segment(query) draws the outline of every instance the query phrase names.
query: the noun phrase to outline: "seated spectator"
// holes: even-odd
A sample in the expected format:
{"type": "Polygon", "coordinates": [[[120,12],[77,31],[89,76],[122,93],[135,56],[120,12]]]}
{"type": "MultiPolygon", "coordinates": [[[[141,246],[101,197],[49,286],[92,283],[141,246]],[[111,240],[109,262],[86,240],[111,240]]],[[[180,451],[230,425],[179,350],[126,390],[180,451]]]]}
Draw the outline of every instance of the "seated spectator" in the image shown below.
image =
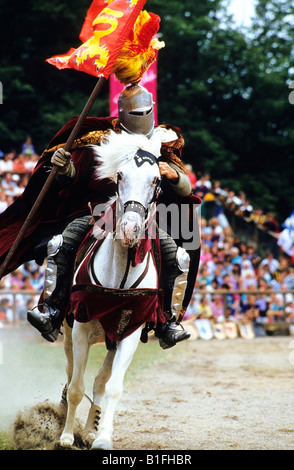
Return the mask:
{"type": "Polygon", "coordinates": [[[27,160],[24,154],[20,153],[13,161],[13,170],[11,170],[15,173],[25,173],[26,171],[26,160],[27,160]]]}
{"type": "Polygon", "coordinates": [[[250,261],[253,268],[256,271],[261,260],[260,256],[255,252],[254,247],[252,244],[248,244],[247,247],[246,259],[247,259],[250,261]]]}
{"type": "Polygon", "coordinates": [[[35,306],[38,301],[38,299],[37,299],[32,296],[22,296],[24,297],[22,305],[19,305],[17,309],[18,320],[27,322],[27,314],[28,310],[32,310],[35,306]]]}
{"type": "Polygon", "coordinates": [[[234,264],[230,274],[230,278],[233,288],[236,290],[241,288],[241,284],[242,280],[241,275],[241,268],[240,264],[236,264],[238,263],[234,264]]]}
{"type": "Polygon", "coordinates": [[[43,276],[39,269],[36,269],[36,270],[32,272],[32,276],[31,283],[35,290],[42,290],[43,288],[44,277],[43,276]]]}
{"type": "Polygon", "coordinates": [[[288,290],[294,290],[294,269],[293,267],[289,267],[287,274],[284,280],[285,285],[287,286],[288,290]]]}
{"type": "Polygon", "coordinates": [[[202,216],[201,221],[201,235],[202,245],[203,247],[206,243],[210,248],[212,245],[210,234],[210,229],[206,220],[202,216]]]}
{"type": "Polygon", "coordinates": [[[289,306],[293,303],[294,298],[292,293],[290,292],[288,292],[287,286],[284,284],[282,284],[280,290],[283,292],[275,293],[275,300],[277,300],[280,306],[281,305],[282,306],[285,312],[285,315],[287,315],[288,310],[289,306]]]}
{"type": "Polygon", "coordinates": [[[205,286],[211,283],[212,279],[212,277],[209,273],[207,269],[207,264],[203,262],[202,266],[200,266],[197,278],[200,286],[205,286]]]}
{"type": "Polygon", "coordinates": [[[15,151],[12,151],[12,152],[5,154],[1,160],[0,161],[0,174],[6,173],[7,172],[12,172],[13,170],[13,159],[14,159],[16,154],[15,151]]]}
{"type": "Polygon", "coordinates": [[[195,195],[201,198],[202,199],[204,198],[206,194],[210,192],[208,188],[203,184],[201,185],[200,183],[203,181],[197,181],[197,182],[192,191],[194,195],[195,195]]]}
{"type": "Polygon", "coordinates": [[[251,215],[253,211],[253,207],[248,200],[245,200],[240,206],[238,209],[237,214],[242,216],[246,218],[250,218],[251,215]]]}
{"type": "Polygon", "coordinates": [[[209,220],[209,224],[208,233],[210,234],[212,243],[213,242],[216,241],[222,241],[223,237],[223,229],[219,223],[218,219],[215,217],[214,217],[209,220]]]}
{"type": "Polygon", "coordinates": [[[219,322],[223,321],[224,319],[224,307],[221,295],[214,295],[212,301],[211,299],[210,306],[211,310],[214,321],[219,322]]]}
{"type": "Polygon", "coordinates": [[[197,182],[196,181],[195,188],[200,187],[205,187],[209,190],[211,190],[212,186],[210,179],[210,176],[207,174],[203,174],[205,175],[201,175],[197,182]]]}
{"type": "Polygon", "coordinates": [[[246,290],[252,287],[256,287],[257,289],[257,281],[255,275],[253,271],[246,271],[246,275],[242,276],[240,288],[246,290]]]}
{"type": "Polygon", "coordinates": [[[4,326],[9,326],[13,324],[14,315],[13,314],[13,309],[12,309],[10,301],[8,297],[5,297],[0,300],[0,315],[4,326]]]}
{"type": "Polygon", "coordinates": [[[241,277],[243,278],[247,276],[249,274],[255,275],[253,268],[250,261],[246,259],[241,263],[241,277]]]}
{"type": "Polygon", "coordinates": [[[30,136],[27,136],[26,140],[23,144],[21,149],[21,153],[28,156],[32,156],[32,155],[36,154],[35,149],[32,143],[32,140],[30,136]]]}
{"type": "Polygon", "coordinates": [[[28,176],[26,175],[22,175],[19,180],[14,190],[14,193],[16,197],[22,194],[27,184],[28,180],[28,176]]]}
{"type": "Polygon", "coordinates": [[[257,319],[259,315],[259,311],[256,305],[256,296],[254,295],[248,295],[246,301],[244,302],[243,300],[242,305],[242,314],[243,318],[249,321],[253,321],[253,322],[257,319]]]}
{"type": "Polygon", "coordinates": [[[265,230],[276,233],[279,233],[280,231],[280,226],[278,222],[275,218],[274,212],[273,214],[272,212],[267,214],[266,219],[263,223],[262,226],[265,230]]]}
{"type": "Polygon", "coordinates": [[[214,274],[217,268],[218,258],[217,254],[214,253],[210,259],[206,262],[207,272],[211,278],[212,280],[213,278],[215,274],[214,274]]]}
{"type": "Polygon", "coordinates": [[[273,276],[270,271],[269,265],[268,263],[263,266],[259,266],[259,271],[260,273],[262,269],[262,277],[264,281],[265,281],[267,285],[271,287],[272,286],[273,276]]]}
{"type": "Polygon", "coordinates": [[[216,268],[213,273],[213,279],[211,283],[213,285],[215,285],[215,289],[222,285],[224,276],[228,273],[226,271],[223,267],[223,263],[221,261],[217,261],[216,266],[216,268]]]}
{"type": "Polygon", "coordinates": [[[17,185],[14,175],[10,172],[7,172],[3,177],[1,183],[1,185],[7,196],[15,196],[15,193],[17,185]]]}
{"type": "Polygon", "coordinates": [[[206,263],[210,260],[212,259],[212,254],[210,250],[210,246],[207,244],[203,244],[203,245],[200,256],[200,263],[206,263]]]}
{"type": "Polygon", "coordinates": [[[232,264],[237,264],[241,265],[242,263],[242,258],[239,253],[240,253],[238,248],[237,247],[233,247],[231,250],[232,261],[231,259],[232,264]]]}
{"type": "Polygon", "coordinates": [[[274,293],[271,293],[269,299],[269,308],[267,312],[267,316],[270,322],[275,321],[284,320],[285,318],[285,313],[282,298],[278,296],[274,293]]]}
{"type": "Polygon", "coordinates": [[[241,201],[236,195],[234,191],[229,191],[225,202],[226,205],[229,209],[230,210],[234,211],[238,209],[241,203],[241,201]]]}
{"type": "Polygon", "coordinates": [[[267,294],[262,293],[256,298],[255,305],[258,311],[258,318],[261,323],[263,323],[267,321],[267,313],[269,305],[268,299],[266,295],[267,294]]]}
{"type": "Polygon", "coordinates": [[[213,184],[212,189],[213,194],[215,194],[221,201],[225,201],[228,195],[228,188],[224,187],[223,189],[219,181],[215,181],[213,184]]]}
{"type": "Polygon", "coordinates": [[[192,188],[194,188],[195,184],[196,184],[197,180],[195,173],[193,172],[193,168],[191,164],[187,164],[183,165],[185,166],[186,173],[188,177],[190,180],[192,188]]]}
{"type": "Polygon", "coordinates": [[[202,319],[212,319],[213,316],[209,301],[208,300],[206,295],[203,295],[200,301],[198,308],[197,318],[202,319]]]}
{"type": "Polygon", "coordinates": [[[23,277],[23,284],[21,288],[21,289],[26,290],[34,291],[35,290],[33,285],[32,284],[30,276],[26,275],[28,276],[23,277]]]}
{"type": "Polygon", "coordinates": [[[10,288],[18,289],[22,289],[24,283],[22,271],[19,269],[17,270],[12,272],[10,278],[11,286],[14,286],[10,288]]]}
{"type": "Polygon", "coordinates": [[[26,159],[25,164],[26,173],[31,173],[35,167],[38,161],[39,157],[37,154],[33,154],[32,156],[26,159]]]}
{"type": "Polygon", "coordinates": [[[265,267],[267,265],[269,266],[269,270],[271,274],[275,273],[279,267],[280,265],[279,261],[274,258],[273,253],[269,252],[267,256],[263,259],[262,260],[260,264],[261,267],[265,267]]]}
{"type": "Polygon", "coordinates": [[[262,226],[265,221],[266,217],[263,213],[263,211],[259,208],[254,208],[253,211],[249,217],[249,221],[251,221],[257,225],[260,226],[262,226]]]}

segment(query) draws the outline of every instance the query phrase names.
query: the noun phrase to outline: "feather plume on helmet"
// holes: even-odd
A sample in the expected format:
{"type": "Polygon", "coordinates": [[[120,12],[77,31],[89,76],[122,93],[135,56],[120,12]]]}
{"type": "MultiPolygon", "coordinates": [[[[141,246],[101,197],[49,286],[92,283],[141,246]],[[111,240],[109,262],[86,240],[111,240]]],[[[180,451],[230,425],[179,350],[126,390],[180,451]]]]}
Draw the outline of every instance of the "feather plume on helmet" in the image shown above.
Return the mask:
{"type": "Polygon", "coordinates": [[[160,22],[160,18],[159,16],[144,10],[139,15],[135,23],[132,31],[128,39],[125,43],[120,53],[112,70],[118,80],[125,85],[138,83],[141,79],[152,63],[156,60],[158,51],[165,46],[164,42],[158,40],[155,36],[158,31],[160,22]]]}

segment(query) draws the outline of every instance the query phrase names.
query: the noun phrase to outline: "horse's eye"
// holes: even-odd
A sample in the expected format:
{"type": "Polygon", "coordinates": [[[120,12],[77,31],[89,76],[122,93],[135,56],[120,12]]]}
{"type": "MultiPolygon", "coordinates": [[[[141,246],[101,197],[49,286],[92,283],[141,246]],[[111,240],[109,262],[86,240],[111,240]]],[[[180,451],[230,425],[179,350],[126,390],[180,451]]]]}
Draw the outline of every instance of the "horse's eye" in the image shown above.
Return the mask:
{"type": "Polygon", "coordinates": [[[123,177],[121,172],[118,172],[117,175],[117,181],[121,181],[123,177]]]}

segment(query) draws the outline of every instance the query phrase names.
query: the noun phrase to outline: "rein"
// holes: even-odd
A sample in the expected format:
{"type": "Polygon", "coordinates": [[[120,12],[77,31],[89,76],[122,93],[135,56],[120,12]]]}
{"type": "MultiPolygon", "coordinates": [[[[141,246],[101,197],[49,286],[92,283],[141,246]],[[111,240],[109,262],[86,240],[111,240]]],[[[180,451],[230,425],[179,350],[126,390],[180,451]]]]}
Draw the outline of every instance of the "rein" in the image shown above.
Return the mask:
{"type": "MultiPolygon", "coordinates": [[[[145,277],[148,271],[149,267],[151,252],[152,251],[148,251],[146,265],[144,270],[139,277],[130,287],[131,288],[136,288],[145,277]]],[[[128,256],[126,269],[122,280],[119,288],[122,289],[123,289],[128,276],[130,265],[131,261],[130,250],[128,250],[128,256]]]]}
{"type": "Polygon", "coordinates": [[[131,262],[130,249],[128,249],[128,253],[127,264],[125,272],[122,280],[119,287],[121,289],[123,289],[129,273],[130,264],[131,262]]]}

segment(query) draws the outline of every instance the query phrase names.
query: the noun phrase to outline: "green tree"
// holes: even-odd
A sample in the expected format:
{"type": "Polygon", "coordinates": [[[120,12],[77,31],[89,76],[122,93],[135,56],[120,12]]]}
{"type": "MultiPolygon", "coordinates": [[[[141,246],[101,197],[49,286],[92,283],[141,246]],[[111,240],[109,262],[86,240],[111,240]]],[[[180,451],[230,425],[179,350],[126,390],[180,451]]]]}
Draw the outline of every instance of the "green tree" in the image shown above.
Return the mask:
{"type": "MultiPolygon", "coordinates": [[[[53,55],[65,53],[70,47],[76,47],[80,45],[79,35],[89,4],[89,0],[73,0],[69,2],[55,0],[36,2],[32,0],[20,1],[1,0],[0,10],[0,40],[1,46],[0,69],[0,77],[3,87],[3,104],[0,108],[0,129],[1,141],[0,146],[3,151],[7,151],[11,147],[18,148],[28,133],[32,135],[34,143],[40,153],[56,132],[72,117],[79,114],[83,108],[96,82],[96,78],[70,70],[59,71],[44,61],[53,55]]],[[[106,114],[108,109],[107,88],[105,88],[93,111],[97,113],[106,114]]]]}

